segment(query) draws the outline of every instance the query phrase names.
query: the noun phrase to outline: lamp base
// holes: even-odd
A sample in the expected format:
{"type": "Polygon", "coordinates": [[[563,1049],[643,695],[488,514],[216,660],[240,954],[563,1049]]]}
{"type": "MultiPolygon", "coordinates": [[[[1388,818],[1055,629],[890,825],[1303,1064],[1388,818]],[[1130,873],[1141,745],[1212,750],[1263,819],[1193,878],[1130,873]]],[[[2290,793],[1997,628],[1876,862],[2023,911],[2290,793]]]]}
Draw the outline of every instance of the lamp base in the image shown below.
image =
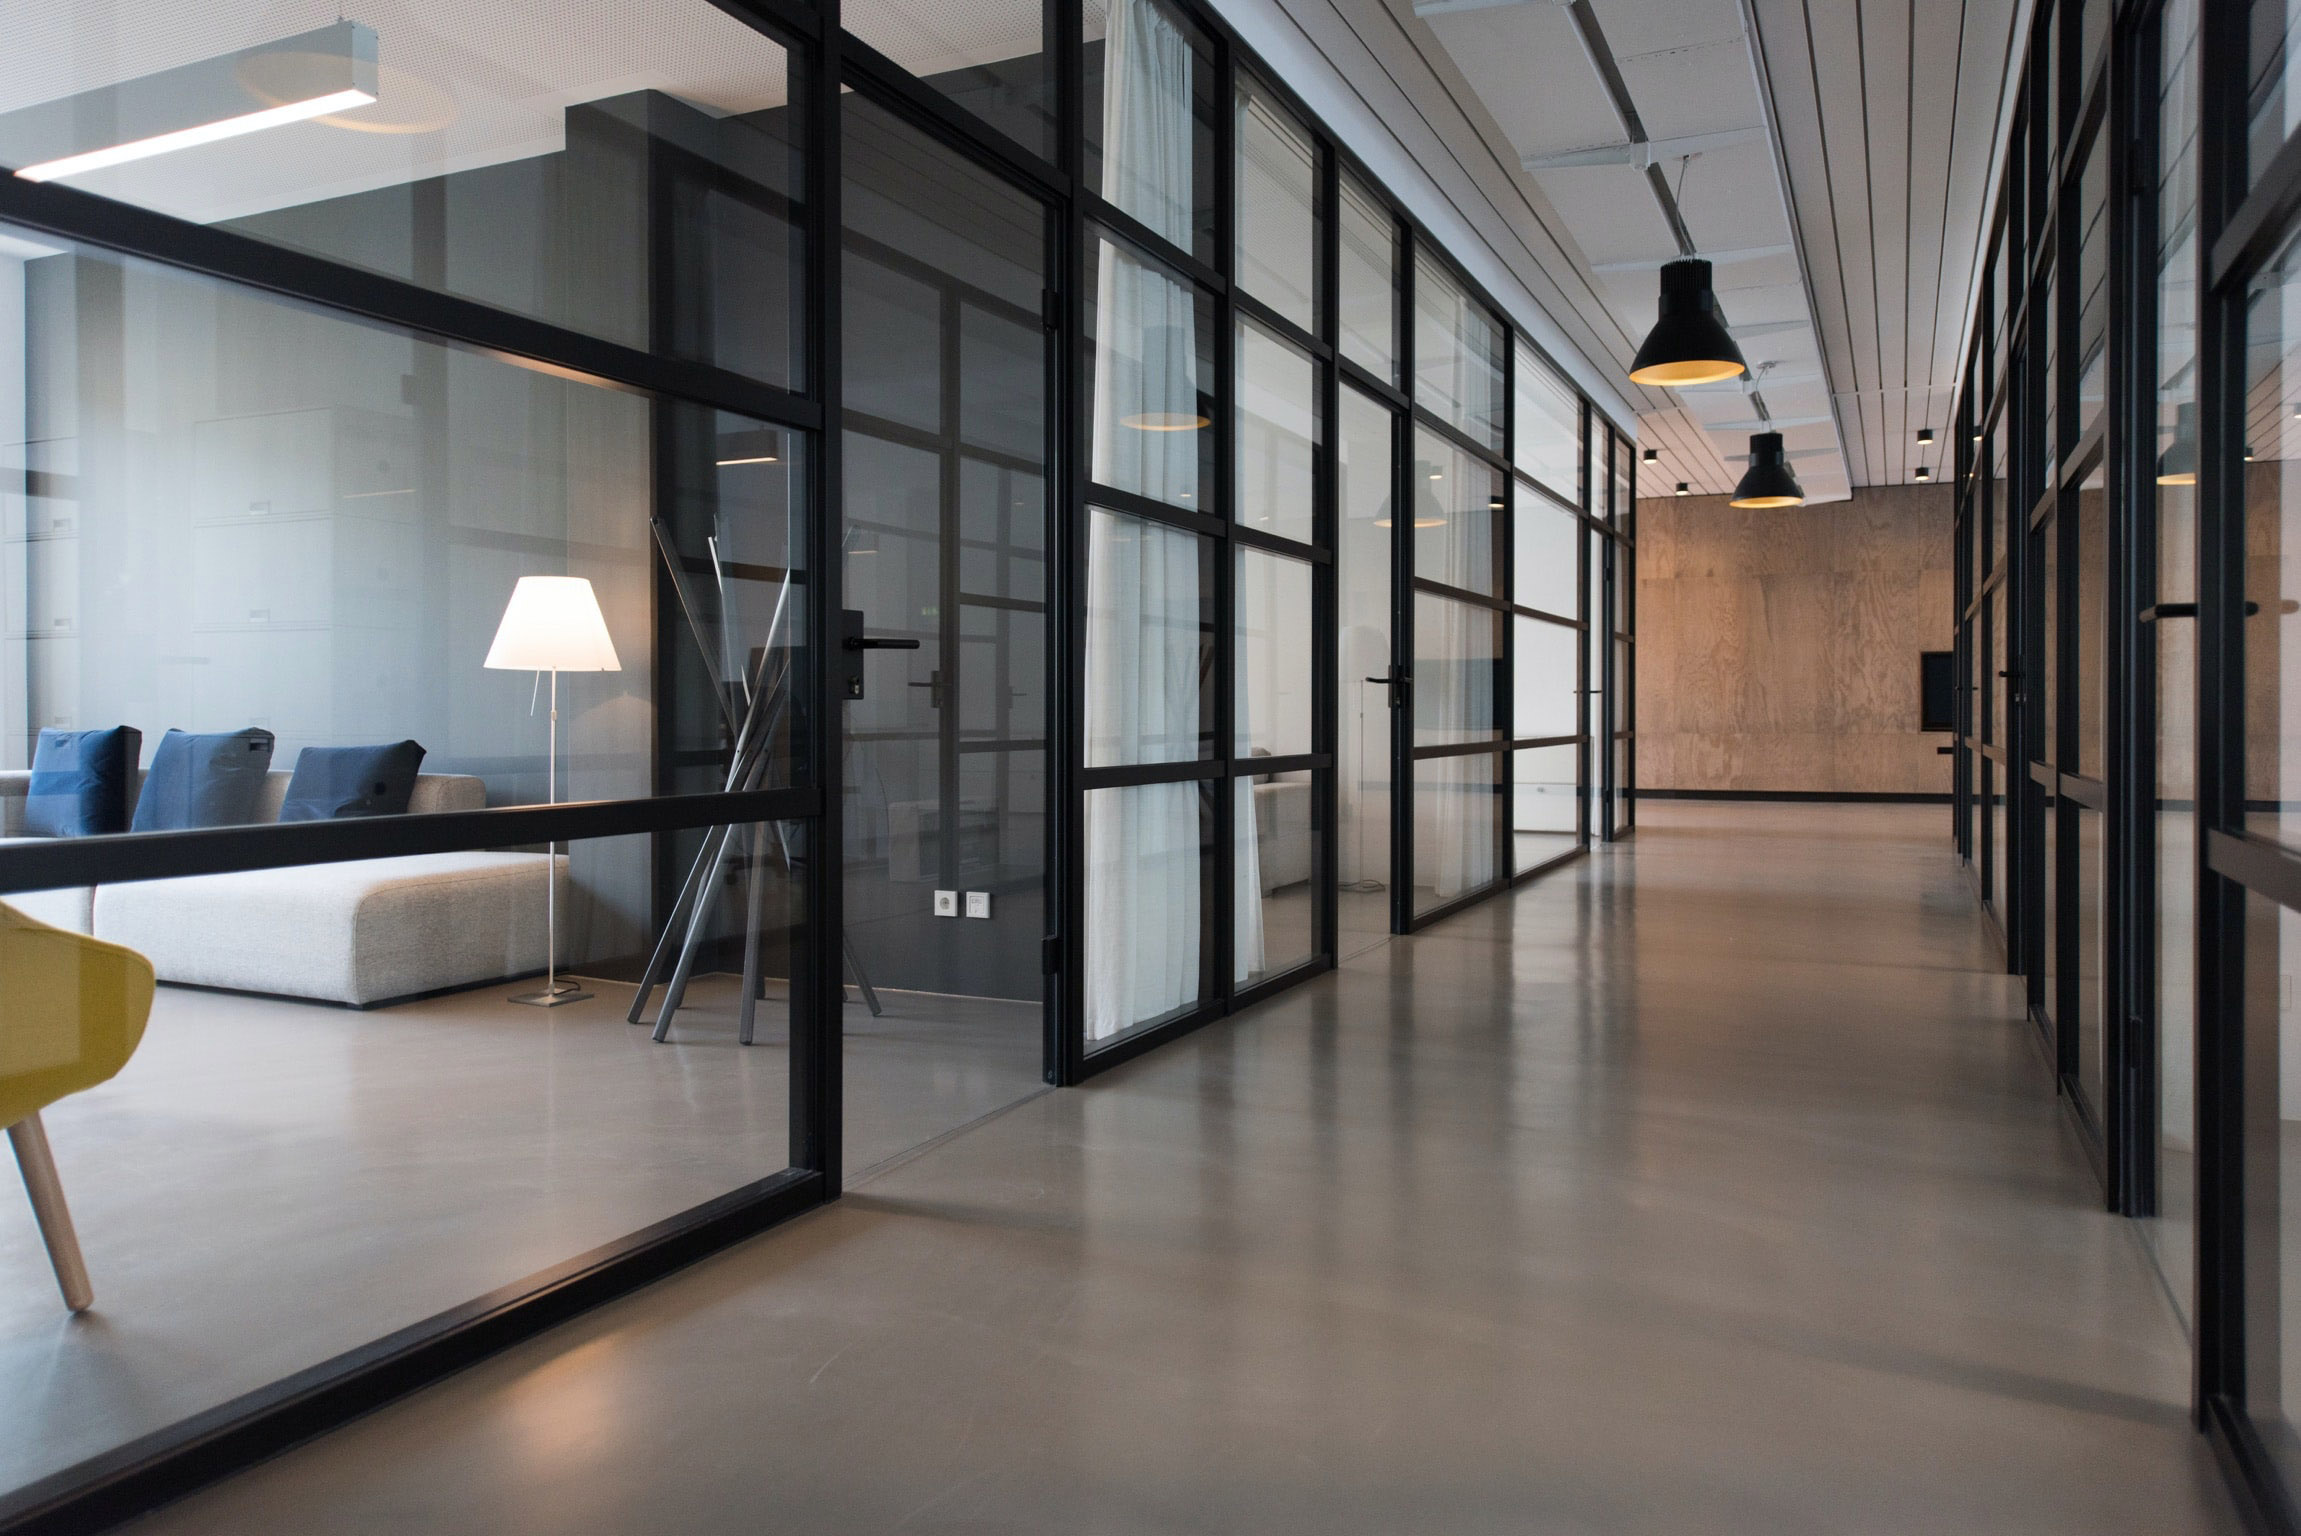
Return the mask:
{"type": "Polygon", "coordinates": [[[511,1003],[548,1008],[591,999],[593,994],[583,990],[573,980],[561,980],[535,992],[513,995],[506,1000],[511,1003]]]}

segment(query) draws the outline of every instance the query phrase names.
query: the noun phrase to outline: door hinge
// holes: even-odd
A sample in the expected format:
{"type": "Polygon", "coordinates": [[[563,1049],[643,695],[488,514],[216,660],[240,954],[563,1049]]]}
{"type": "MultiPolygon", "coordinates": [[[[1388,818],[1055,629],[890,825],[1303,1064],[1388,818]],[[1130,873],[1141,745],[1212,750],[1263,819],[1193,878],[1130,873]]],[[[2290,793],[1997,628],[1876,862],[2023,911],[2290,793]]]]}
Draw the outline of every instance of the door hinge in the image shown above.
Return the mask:
{"type": "Polygon", "coordinates": [[[1060,968],[1061,943],[1059,937],[1050,935],[1042,939],[1042,975],[1051,975],[1059,974],[1060,968]]]}

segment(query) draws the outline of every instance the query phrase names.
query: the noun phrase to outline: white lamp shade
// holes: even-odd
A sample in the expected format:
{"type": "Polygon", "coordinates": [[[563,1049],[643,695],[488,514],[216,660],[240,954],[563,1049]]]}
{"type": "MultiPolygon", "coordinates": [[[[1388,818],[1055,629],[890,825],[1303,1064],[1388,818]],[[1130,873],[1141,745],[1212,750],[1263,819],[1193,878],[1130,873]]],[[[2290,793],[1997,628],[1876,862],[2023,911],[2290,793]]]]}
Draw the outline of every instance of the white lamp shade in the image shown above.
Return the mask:
{"type": "Polygon", "coordinates": [[[521,576],[510,599],[483,666],[492,669],[543,671],[620,671],[620,663],[591,583],[583,577],[521,576]]]}

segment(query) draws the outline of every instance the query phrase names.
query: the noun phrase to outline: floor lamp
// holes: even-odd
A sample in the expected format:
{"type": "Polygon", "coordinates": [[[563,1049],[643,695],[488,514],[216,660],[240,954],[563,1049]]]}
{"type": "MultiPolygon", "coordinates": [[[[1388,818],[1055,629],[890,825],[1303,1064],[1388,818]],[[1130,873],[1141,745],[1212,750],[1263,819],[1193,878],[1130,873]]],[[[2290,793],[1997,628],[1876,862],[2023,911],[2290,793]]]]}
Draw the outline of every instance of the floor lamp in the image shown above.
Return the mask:
{"type": "MultiPolygon", "coordinates": [[[[524,576],[518,580],[483,666],[488,668],[551,673],[550,719],[547,754],[547,803],[556,804],[557,742],[557,677],[561,671],[620,671],[620,663],[591,583],[582,577],[524,576]]],[[[590,998],[572,981],[561,983],[556,976],[556,929],[557,843],[547,843],[547,969],[544,989],[511,997],[510,1002],[550,1008],[590,998]]]]}

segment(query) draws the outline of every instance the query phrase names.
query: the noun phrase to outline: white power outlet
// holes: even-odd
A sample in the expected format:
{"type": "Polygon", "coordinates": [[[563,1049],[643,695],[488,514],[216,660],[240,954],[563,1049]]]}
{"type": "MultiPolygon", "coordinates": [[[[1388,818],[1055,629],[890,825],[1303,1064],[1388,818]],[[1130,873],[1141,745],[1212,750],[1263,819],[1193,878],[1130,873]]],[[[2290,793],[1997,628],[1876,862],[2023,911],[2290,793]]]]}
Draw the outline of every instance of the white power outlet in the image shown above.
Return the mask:
{"type": "Polygon", "coordinates": [[[954,918],[959,917],[959,900],[957,891],[947,890],[935,890],[933,897],[934,916],[954,918]]]}
{"type": "Polygon", "coordinates": [[[965,892],[965,917],[972,919],[989,919],[991,915],[991,893],[978,891],[965,892]]]}

